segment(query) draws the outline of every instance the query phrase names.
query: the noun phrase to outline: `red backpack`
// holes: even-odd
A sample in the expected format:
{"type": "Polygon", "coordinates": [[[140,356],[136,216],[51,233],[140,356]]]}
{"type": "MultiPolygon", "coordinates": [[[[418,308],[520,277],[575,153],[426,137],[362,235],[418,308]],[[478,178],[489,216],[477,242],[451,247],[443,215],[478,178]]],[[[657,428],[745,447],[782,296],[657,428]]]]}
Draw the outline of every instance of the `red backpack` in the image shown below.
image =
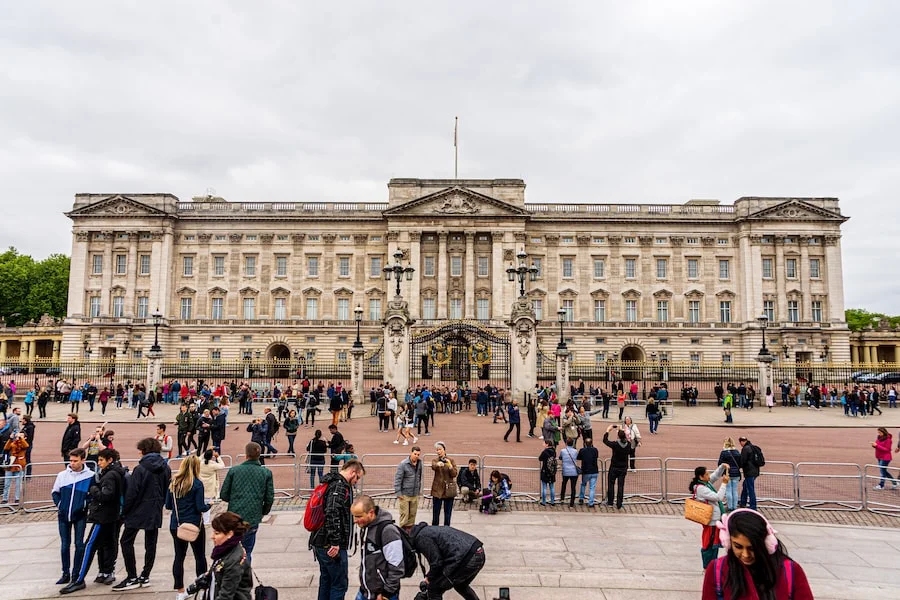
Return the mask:
{"type": "Polygon", "coordinates": [[[325,497],[328,491],[329,483],[320,483],[313,491],[307,503],[304,514],[304,526],[309,532],[314,532],[320,529],[325,523],[325,497]]]}

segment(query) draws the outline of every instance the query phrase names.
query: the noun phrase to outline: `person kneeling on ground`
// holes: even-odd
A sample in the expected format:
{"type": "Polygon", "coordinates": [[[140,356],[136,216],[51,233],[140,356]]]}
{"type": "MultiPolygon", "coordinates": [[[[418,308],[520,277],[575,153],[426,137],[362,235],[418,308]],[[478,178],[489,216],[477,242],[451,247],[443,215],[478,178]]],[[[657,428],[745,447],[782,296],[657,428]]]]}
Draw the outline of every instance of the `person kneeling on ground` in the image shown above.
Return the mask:
{"type": "Polygon", "coordinates": [[[410,535],[412,544],[417,553],[422,554],[430,565],[423,582],[427,585],[427,597],[431,600],[442,600],[444,592],[453,589],[465,600],[479,600],[479,596],[469,586],[485,565],[485,555],[482,542],[473,536],[449,526],[429,526],[424,521],[413,527],[410,535]]]}
{"type": "Polygon", "coordinates": [[[488,514],[496,514],[501,504],[511,497],[510,483],[507,475],[501,473],[497,470],[491,471],[489,487],[483,490],[481,506],[481,512],[488,514]]]}

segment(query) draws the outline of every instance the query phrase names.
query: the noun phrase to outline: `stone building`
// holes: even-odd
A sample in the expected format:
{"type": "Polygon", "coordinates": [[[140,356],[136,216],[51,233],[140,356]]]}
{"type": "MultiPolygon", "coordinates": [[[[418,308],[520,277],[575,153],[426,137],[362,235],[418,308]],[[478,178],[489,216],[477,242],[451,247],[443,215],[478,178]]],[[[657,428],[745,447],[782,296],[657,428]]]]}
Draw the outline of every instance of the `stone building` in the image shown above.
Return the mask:
{"type": "Polygon", "coordinates": [[[89,346],[95,357],[144,357],[153,339],[152,312],[158,308],[164,318],[159,337],[167,360],[216,361],[259,355],[267,359],[316,358],[345,361],[356,334],[354,308],[363,308],[362,342],[370,353],[384,344],[383,319],[396,282],[385,281],[383,270],[400,250],[403,265],[415,268],[412,280],[402,282],[401,294],[409,303],[413,333],[461,319],[503,336],[520,287],[505,274],[523,250],[539,275],[524,285],[538,321],[537,347],[551,356],[559,338],[557,310],[565,311],[564,334],[574,361],[645,360],[706,363],[753,361],[761,343],[758,315],[768,315],[767,339],[785,361],[849,361],[849,334],[844,318],[841,246],[842,216],[837,198],[743,197],[728,205],[712,200],[692,200],[683,204],[527,203],[522,179],[442,180],[391,179],[386,202],[228,202],[212,196],[185,202],[170,194],[77,194],[72,211],[73,235],[68,314],[63,330],[62,357],[77,358],[89,346]]]}

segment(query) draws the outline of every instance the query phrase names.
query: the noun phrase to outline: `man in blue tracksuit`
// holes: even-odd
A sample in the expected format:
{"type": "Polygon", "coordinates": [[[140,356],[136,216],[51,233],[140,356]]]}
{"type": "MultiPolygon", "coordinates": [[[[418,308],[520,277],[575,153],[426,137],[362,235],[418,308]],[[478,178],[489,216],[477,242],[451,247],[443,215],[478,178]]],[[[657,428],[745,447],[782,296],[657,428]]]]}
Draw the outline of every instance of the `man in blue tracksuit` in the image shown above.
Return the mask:
{"type": "Polygon", "coordinates": [[[66,469],[57,475],[52,491],[52,498],[58,509],[58,523],[61,545],[62,577],[57,581],[57,585],[66,585],[70,583],[73,573],[72,564],[77,577],[78,567],[83,563],[85,548],[86,510],[89,498],[88,492],[95,473],[85,465],[86,450],[80,448],[69,451],[69,464],[66,469]],[[70,547],[74,541],[75,548],[74,563],[70,561],[70,547]]]}

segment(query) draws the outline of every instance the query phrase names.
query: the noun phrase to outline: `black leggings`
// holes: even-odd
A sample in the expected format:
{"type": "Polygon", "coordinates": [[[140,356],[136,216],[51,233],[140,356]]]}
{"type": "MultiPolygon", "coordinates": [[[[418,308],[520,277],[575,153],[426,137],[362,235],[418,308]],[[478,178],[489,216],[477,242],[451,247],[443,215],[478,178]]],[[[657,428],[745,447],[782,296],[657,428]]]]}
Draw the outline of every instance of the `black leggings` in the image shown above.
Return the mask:
{"type": "Polygon", "coordinates": [[[571,493],[570,506],[575,504],[574,503],[576,495],[576,485],[578,477],[577,475],[573,476],[565,476],[565,474],[562,478],[562,483],[560,499],[560,503],[564,503],[565,499],[567,483],[571,481],[571,493]]]}
{"type": "Polygon", "coordinates": [[[192,549],[194,558],[196,575],[199,577],[205,573],[207,569],[207,560],[205,554],[205,528],[201,521],[199,535],[195,541],[189,542],[177,538],[176,529],[169,529],[173,538],[175,554],[172,569],[174,580],[174,587],[178,590],[184,589],[184,562],[187,554],[188,546],[192,549]]]}

